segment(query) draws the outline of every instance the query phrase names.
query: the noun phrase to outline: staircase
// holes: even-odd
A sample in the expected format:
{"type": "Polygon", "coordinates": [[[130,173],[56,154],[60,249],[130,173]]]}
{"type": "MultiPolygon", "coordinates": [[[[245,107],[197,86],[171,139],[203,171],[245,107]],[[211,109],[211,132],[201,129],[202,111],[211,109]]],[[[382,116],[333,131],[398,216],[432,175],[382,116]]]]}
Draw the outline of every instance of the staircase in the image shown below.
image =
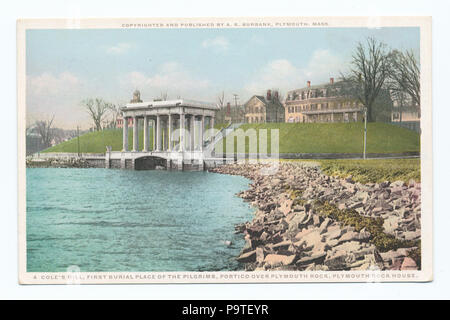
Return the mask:
{"type": "Polygon", "coordinates": [[[230,123],[229,125],[221,129],[214,137],[214,139],[205,141],[203,145],[204,149],[205,150],[209,152],[211,154],[213,154],[214,148],[216,144],[223,140],[223,138],[224,138],[235,130],[239,128],[243,123],[230,123]]]}

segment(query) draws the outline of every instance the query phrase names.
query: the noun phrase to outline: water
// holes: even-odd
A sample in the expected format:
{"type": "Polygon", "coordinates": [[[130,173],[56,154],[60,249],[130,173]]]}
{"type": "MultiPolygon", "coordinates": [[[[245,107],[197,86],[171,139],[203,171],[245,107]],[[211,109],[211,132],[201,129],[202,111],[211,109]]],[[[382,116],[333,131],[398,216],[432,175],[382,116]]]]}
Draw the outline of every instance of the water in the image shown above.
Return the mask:
{"type": "Polygon", "coordinates": [[[241,268],[235,260],[245,242],[240,234],[234,234],[234,225],[252,219],[252,209],[234,194],[248,187],[249,180],[238,176],[230,176],[204,172],[133,171],[124,170],[100,169],[27,168],[27,271],[32,272],[62,272],[72,265],[78,266],[82,272],[115,271],[204,271],[235,270],[241,268]],[[234,244],[230,248],[224,243],[230,239],[234,244]]]}

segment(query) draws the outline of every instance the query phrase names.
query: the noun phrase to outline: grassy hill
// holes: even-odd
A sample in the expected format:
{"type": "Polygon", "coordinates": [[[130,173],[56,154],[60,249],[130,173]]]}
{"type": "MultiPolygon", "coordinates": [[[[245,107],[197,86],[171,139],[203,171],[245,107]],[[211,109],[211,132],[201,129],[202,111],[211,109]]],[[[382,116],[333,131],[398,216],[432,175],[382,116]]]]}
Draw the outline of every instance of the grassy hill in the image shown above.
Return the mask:
{"type": "MultiPolygon", "coordinates": [[[[104,153],[106,150],[106,146],[112,146],[112,151],[118,151],[122,150],[122,140],[123,134],[122,129],[106,129],[102,131],[96,131],[87,133],[79,137],[80,145],[80,153],[104,153]]],[[[70,140],[49,148],[41,152],[60,152],[77,153],[78,149],[77,138],[75,138],[70,140]]],[[[133,132],[131,128],[129,128],[128,139],[128,144],[130,149],[132,148],[133,132]]],[[[143,147],[143,130],[139,130],[139,146],[141,150],[143,147]]],[[[153,137],[152,130],[150,130],[150,148],[153,144],[153,137]]]]}
{"type": "MultiPolygon", "coordinates": [[[[259,129],[267,129],[267,143],[270,151],[270,133],[272,129],[279,129],[279,153],[362,153],[363,149],[363,135],[364,123],[268,123],[264,124],[246,124],[239,127],[244,131],[254,128],[258,137],[259,129]]],[[[420,151],[420,135],[416,132],[386,123],[369,123],[367,130],[367,153],[385,153],[408,152],[420,151]]],[[[241,134],[234,134],[235,145],[238,137],[243,138],[241,134]]],[[[246,152],[248,152],[248,138],[246,138],[246,152]]]]}
{"type": "MultiPolygon", "coordinates": [[[[258,136],[258,129],[267,129],[269,152],[270,150],[270,130],[279,128],[280,153],[362,153],[363,147],[363,123],[285,123],[272,123],[268,124],[246,124],[240,127],[244,132],[250,129],[255,129],[258,136]]],[[[416,151],[420,151],[420,136],[415,132],[386,123],[369,123],[367,134],[367,153],[390,153],[416,151]]],[[[87,133],[79,137],[80,143],[80,153],[104,153],[107,145],[112,146],[112,151],[120,151],[122,147],[122,129],[111,129],[103,131],[87,133]]],[[[44,152],[77,152],[77,140],[76,138],[45,150],[44,152]]],[[[140,129],[139,136],[140,150],[143,145],[143,131],[140,129]]],[[[132,147],[132,129],[129,129],[129,146],[132,147]]],[[[150,130],[150,146],[152,146],[152,130],[150,130]]],[[[248,152],[248,138],[246,138],[246,152],[248,152]]],[[[235,144],[237,137],[243,134],[234,134],[235,144]]],[[[217,150],[224,145],[219,144],[217,150]]],[[[220,127],[219,123],[216,127],[220,127]]]]}

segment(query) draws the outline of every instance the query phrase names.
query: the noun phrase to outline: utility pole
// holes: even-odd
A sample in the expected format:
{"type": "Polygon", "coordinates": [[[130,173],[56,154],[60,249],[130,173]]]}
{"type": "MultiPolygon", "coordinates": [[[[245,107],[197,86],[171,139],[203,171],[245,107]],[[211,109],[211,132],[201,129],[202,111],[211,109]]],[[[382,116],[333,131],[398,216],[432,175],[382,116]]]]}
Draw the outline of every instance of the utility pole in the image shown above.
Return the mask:
{"type": "Polygon", "coordinates": [[[364,144],[363,159],[366,159],[366,144],[367,128],[367,107],[364,107],[364,144]]]}
{"type": "Polygon", "coordinates": [[[80,157],[80,149],[79,134],[79,127],[77,124],[77,149],[78,157],[80,157]]]}
{"type": "Polygon", "coordinates": [[[238,94],[233,94],[235,103],[235,111],[234,112],[236,116],[237,108],[237,101],[239,98],[238,99],[238,94]]]}

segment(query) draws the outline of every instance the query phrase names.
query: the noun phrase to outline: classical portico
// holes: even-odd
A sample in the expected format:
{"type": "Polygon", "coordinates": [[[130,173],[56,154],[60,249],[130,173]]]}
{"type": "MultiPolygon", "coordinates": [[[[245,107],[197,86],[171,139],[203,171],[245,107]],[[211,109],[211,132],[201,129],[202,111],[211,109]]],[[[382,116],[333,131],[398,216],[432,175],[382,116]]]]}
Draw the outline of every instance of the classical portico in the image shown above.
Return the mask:
{"type": "MultiPolygon", "coordinates": [[[[167,168],[175,168],[182,169],[185,164],[202,168],[204,159],[203,150],[206,142],[205,133],[205,126],[214,127],[215,114],[217,106],[202,102],[183,99],[176,100],[141,102],[130,102],[121,109],[123,117],[123,148],[121,152],[111,152],[111,159],[121,157],[124,169],[127,160],[132,159],[133,166],[136,159],[144,157],[159,157],[167,160],[167,168]],[[131,149],[128,144],[129,138],[129,118],[132,118],[132,142],[131,149]],[[142,128],[143,138],[142,144],[139,140],[139,132],[142,128]],[[153,140],[150,144],[150,130],[152,134],[153,140]]],[[[213,138],[208,136],[208,140],[213,138]]]]}

